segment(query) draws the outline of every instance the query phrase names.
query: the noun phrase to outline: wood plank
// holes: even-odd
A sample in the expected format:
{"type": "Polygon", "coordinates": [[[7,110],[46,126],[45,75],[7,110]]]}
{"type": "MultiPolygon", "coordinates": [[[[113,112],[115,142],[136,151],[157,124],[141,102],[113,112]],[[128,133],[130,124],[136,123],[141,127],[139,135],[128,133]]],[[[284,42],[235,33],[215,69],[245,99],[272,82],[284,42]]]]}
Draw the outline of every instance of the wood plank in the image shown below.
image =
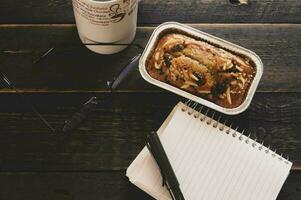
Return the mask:
{"type": "MultiPolygon", "coordinates": [[[[139,52],[138,48],[131,47],[120,53],[113,55],[105,56],[92,53],[81,45],[74,25],[2,25],[0,28],[0,42],[2,46],[0,52],[1,68],[15,83],[19,89],[26,91],[38,91],[42,92],[53,91],[57,92],[94,91],[94,92],[107,90],[106,85],[106,81],[114,76],[127,62],[131,58],[139,52]],[[34,61],[51,47],[57,47],[54,51],[43,60],[35,65],[32,65],[34,61]]],[[[270,24],[206,24],[202,25],[194,25],[194,27],[243,46],[254,51],[262,58],[264,65],[264,74],[261,82],[258,91],[263,92],[300,92],[301,78],[301,59],[300,55],[301,43],[301,25],[283,24],[272,25],[270,24]]],[[[143,81],[137,69],[121,89],[123,91],[155,91],[160,90],[143,81]]],[[[154,28],[152,27],[139,27],[135,42],[143,46],[146,44],[148,39],[154,28]]]]}
{"type": "MultiPolygon", "coordinates": [[[[1,184],[0,196],[2,200],[11,200],[26,199],[37,200],[42,199],[47,200],[51,200],[55,199],[60,200],[83,199],[88,200],[102,199],[111,200],[152,200],[152,198],[147,195],[142,191],[130,183],[125,176],[125,171],[117,172],[71,173],[64,173],[60,172],[52,173],[0,173],[0,186],[1,184]]],[[[301,185],[301,172],[292,172],[285,183],[277,199],[277,200],[300,199],[301,195],[300,185],[301,185]]]]}
{"type": "MultiPolygon", "coordinates": [[[[140,200],[138,199],[152,200],[152,198],[130,183],[126,177],[124,171],[110,172],[94,172],[72,173],[64,173],[60,172],[56,173],[0,173],[0,186],[1,184],[0,196],[1,200],[17,200],[22,199],[41,200],[39,199],[48,200],[73,200],[78,199],[93,200],[97,199],[116,200],[140,200]]],[[[294,184],[291,180],[287,185],[294,184]]],[[[292,177],[293,180],[298,178],[292,177]]],[[[289,189],[287,186],[285,190],[289,189]]]]}
{"type": "MultiPolygon", "coordinates": [[[[298,0],[289,0],[285,1],[279,0],[249,0],[247,5],[243,5],[232,4],[230,0],[189,0],[191,1],[183,0],[167,0],[163,1],[159,0],[143,0],[140,4],[138,22],[141,24],[154,24],[169,21],[177,21],[189,23],[236,23],[234,22],[247,23],[300,23],[301,15],[301,2],[298,0]]],[[[61,0],[46,0],[42,1],[36,0],[29,0],[25,3],[21,3],[16,0],[2,0],[0,11],[1,14],[0,23],[74,23],[74,18],[71,3],[71,1],[61,0]]]]}
{"type": "MultiPolygon", "coordinates": [[[[125,169],[141,150],[145,143],[145,137],[147,133],[158,128],[176,103],[181,99],[177,95],[162,93],[120,93],[116,94],[97,94],[98,98],[111,97],[111,104],[99,106],[96,113],[74,133],[68,136],[65,140],[61,140],[60,134],[52,136],[47,128],[33,115],[31,111],[22,104],[15,94],[2,94],[0,108],[0,171],[54,171],[63,170],[67,171],[125,169]]],[[[246,134],[252,132],[251,137],[256,138],[260,141],[265,141],[265,145],[271,145],[272,149],[289,156],[294,163],[294,169],[300,169],[301,163],[301,137],[300,133],[301,125],[301,93],[258,93],[248,111],[238,116],[227,117],[223,115],[222,121],[226,119],[235,125],[239,125],[242,129],[246,129],[246,134]]],[[[75,112],[77,108],[94,94],[88,93],[84,94],[27,94],[29,98],[51,124],[58,129],[62,127],[65,121],[75,112]]]]}

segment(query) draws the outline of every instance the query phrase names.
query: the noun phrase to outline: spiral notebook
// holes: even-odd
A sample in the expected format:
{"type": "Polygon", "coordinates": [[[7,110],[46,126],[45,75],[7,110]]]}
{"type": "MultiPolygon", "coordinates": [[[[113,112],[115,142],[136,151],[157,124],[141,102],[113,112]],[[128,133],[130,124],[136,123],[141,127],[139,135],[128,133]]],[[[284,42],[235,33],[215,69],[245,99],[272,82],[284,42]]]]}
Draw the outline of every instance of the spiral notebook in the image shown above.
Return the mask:
{"type": "MultiPolygon", "coordinates": [[[[248,200],[271,200],[276,199],[287,177],[292,166],[291,162],[248,137],[211,118],[180,102],[175,107],[168,117],[157,132],[168,156],[180,184],[180,187],[186,200],[237,200],[241,199],[248,200]]],[[[132,163],[127,170],[127,175],[132,183],[158,200],[171,200],[168,190],[162,186],[162,178],[158,167],[155,161],[149,152],[145,147],[132,163]]]]}

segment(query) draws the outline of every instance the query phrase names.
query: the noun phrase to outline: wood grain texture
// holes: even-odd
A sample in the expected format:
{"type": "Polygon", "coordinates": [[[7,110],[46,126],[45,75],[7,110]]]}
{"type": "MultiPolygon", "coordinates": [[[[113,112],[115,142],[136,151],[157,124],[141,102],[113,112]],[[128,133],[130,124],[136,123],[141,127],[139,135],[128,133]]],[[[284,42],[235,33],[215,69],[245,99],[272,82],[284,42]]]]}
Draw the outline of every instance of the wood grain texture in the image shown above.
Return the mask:
{"type": "MultiPolygon", "coordinates": [[[[117,94],[97,94],[99,99],[107,97],[111,98],[111,103],[107,105],[100,105],[95,113],[75,132],[62,140],[61,135],[50,135],[49,131],[20,101],[15,94],[1,94],[0,115],[0,171],[87,171],[119,169],[125,169],[141,150],[145,143],[146,134],[153,130],[158,129],[174,105],[181,99],[177,95],[162,93],[119,93],[117,94]]],[[[222,121],[226,119],[235,125],[239,125],[241,129],[246,129],[246,134],[250,132],[252,138],[258,137],[258,141],[265,141],[265,145],[271,145],[272,149],[289,156],[294,163],[294,168],[299,169],[301,165],[301,137],[300,133],[301,125],[301,93],[262,93],[256,95],[249,110],[241,115],[229,117],[223,115],[222,121]]],[[[60,129],[66,120],[75,112],[77,108],[94,94],[32,94],[27,96],[53,126],[60,129]]]]}
{"type": "MultiPolygon", "coordinates": [[[[80,106],[92,96],[111,99],[110,105],[100,105],[95,113],[75,132],[65,137],[60,134],[52,135],[18,96],[13,91],[6,88],[0,88],[0,200],[34,199],[57,200],[101,199],[108,200],[153,200],[149,196],[131,184],[125,176],[125,170],[144,146],[146,133],[158,128],[172,108],[182,98],[146,83],[136,70],[121,87],[118,93],[110,94],[106,87],[106,81],[111,79],[129,59],[138,53],[138,49],[131,47],[118,54],[107,56],[98,55],[89,51],[80,44],[74,22],[71,0],[29,0],[25,1],[9,0],[2,0],[0,4],[0,67],[46,118],[56,129],[60,129],[64,123],[80,106]],[[51,47],[56,47],[52,53],[44,59],[33,65],[34,61],[51,47]]],[[[167,21],[177,21],[185,23],[193,23],[194,27],[248,48],[254,51],[262,58],[264,65],[264,75],[250,108],[241,115],[231,117],[223,115],[223,120],[227,119],[235,125],[252,132],[251,137],[259,140],[290,157],[295,164],[277,200],[290,200],[301,199],[301,86],[301,24],[301,0],[248,0],[248,5],[234,5],[228,0],[143,0],[139,7],[138,22],[139,26],[135,42],[145,47],[155,25],[167,21]],[[198,23],[227,23],[225,24],[196,24],[198,23]]]]}
{"type": "MultiPolygon", "coordinates": [[[[93,200],[97,199],[102,200],[154,200],[142,191],[130,183],[126,177],[124,171],[119,171],[113,172],[109,171],[107,172],[97,172],[91,173],[87,172],[77,173],[66,173],[62,172],[48,173],[0,173],[0,186],[1,184],[0,196],[1,200],[37,199],[50,200],[78,200],[82,199],[89,200],[93,200]],[[11,191],[13,187],[14,192],[11,191]]],[[[277,199],[278,200],[295,200],[301,198],[301,193],[300,189],[301,183],[301,176],[300,172],[292,172],[285,183],[277,199]]]]}
{"type": "MultiPolygon", "coordinates": [[[[230,3],[230,0],[176,0],[178,1],[170,0],[144,0],[140,3],[138,20],[139,24],[155,24],[167,21],[176,21],[188,23],[275,23],[301,23],[301,2],[298,0],[249,0],[247,5],[244,4],[240,5],[230,3]]],[[[0,19],[0,23],[74,23],[74,18],[72,9],[71,0],[46,0],[42,1],[38,0],[27,0],[26,2],[22,2],[15,0],[2,0],[0,8],[1,17],[0,19]]]]}
{"type": "MultiPolygon", "coordinates": [[[[126,177],[124,171],[110,171],[106,172],[99,172],[65,173],[61,172],[55,173],[0,173],[0,186],[1,184],[0,196],[1,200],[37,199],[50,200],[81,200],[79,199],[92,200],[98,199],[101,200],[152,200],[152,198],[130,183],[126,177]],[[13,188],[15,192],[11,192],[13,188]]],[[[293,181],[287,185],[294,184],[293,181]]]]}
{"type": "MultiPolygon", "coordinates": [[[[1,48],[0,52],[1,68],[16,85],[20,89],[25,91],[56,92],[67,92],[106,91],[106,81],[111,79],[128,61],[131,58],[139,52],[139,49],[132,47],[118,54],[107,56],[99,55],[91,52],[82,46],[78,38],[75,26],[71,25],[24,25],[20,26],[10,25],[2,25],[0,28],[0,38],[1,48]],[[57,47],[54,51],[43,60],[33,66],[33,62],[52,47],[57,47]]],[[[301,30],[301,25],[283,24],[285,25],[243,24],[207,24],[203,25],[194,25],[194,27],[201,30],[243,46],[254,51],[260,56],[264,64],[264,73],[258,91],[261,92],[301,92],[301,78],[301,35],[299,34],[301,30]]],[[[142,80],[142,79],[137,69],[133,74],[121,88],[122,91],[149,91],[160,90],[142,80]]],[[[135,43],[145,46],[154,28],[152,27],[140,27],[138,30],[135,43]]],[[[4,92],[7,90],[0,90],[4,92]]]]}

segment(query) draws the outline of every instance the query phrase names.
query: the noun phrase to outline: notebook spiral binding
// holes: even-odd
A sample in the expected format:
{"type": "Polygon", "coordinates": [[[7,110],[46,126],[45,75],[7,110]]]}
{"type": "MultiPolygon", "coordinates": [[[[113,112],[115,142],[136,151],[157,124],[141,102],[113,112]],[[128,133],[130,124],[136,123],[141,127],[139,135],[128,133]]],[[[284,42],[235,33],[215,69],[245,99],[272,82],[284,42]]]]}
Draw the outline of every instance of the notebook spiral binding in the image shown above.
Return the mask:
{"type": "MultiPolygon", "coordinates": [[[[217,120],[214,119],[216,114],[215,110],[212,115],[209,118],[208,114],[210,110],[209,108],[206,109],[205,107],[191,100],[187,100],[185,103],[186,107],[183,107],[182,110],[183,112],[187,112],[188,115],[193,115],[194,118],[199,118],[201,122],[206,122],[207,125],[211,125],[215,128],[217,128],[222,132],[226,133],[228,135],[232,135],[233,138],[239,138],[237,139],[246,143],[246,144],[250,144],[254,149],[258,146],[258,150],[262,152],[264,145],[263,141],[259,144],[258,145],[257,139],[258,138],[252,139],[253,141],[251,144],[251,137],[250,139],[251,134],[250,132],[245,140],[244,137],[245,133],[244,135],[245,130],[243,130],[242,133],[238,133],[238,128],[237,126],[234,130],[232,124],[228,125],[226,125],[227,121],[225,120],[223,123],[220,121],[222,116],[220,114],[217,119],[217,120]]],[[[264,153],[269,154],[273,157],[277,158],[281,161],[283,161],[287,164],[289,164],[289,158],[284,159],[281,153],[281,156],[277,155],[276,150],[275,151],[271,150],[270,146],[268,146],[264,151],[264,153]]]]}

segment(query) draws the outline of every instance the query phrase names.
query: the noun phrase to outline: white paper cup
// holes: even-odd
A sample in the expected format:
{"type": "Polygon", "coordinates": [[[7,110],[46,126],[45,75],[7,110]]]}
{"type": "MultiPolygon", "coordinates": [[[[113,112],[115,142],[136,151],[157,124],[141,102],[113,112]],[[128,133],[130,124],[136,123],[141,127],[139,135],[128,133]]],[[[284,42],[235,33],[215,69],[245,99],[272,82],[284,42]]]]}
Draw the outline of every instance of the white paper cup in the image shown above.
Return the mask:
{"type": "MultiPolygon", "coordinates": [[[[84,44],[107,43],[115,43],[126,44],[131,43],[135,36],[136,32],[137,15],[138,7],[138,0],[109,0],[105,1],[97,0],[72,0],[72,3],[77,27],[80,39],[84,44]]],[[[85,46],[96,53],[105,54],[111,54],[116,53],[126,48],[126,45],[121,46],[88,45],[85,46]]]]}

